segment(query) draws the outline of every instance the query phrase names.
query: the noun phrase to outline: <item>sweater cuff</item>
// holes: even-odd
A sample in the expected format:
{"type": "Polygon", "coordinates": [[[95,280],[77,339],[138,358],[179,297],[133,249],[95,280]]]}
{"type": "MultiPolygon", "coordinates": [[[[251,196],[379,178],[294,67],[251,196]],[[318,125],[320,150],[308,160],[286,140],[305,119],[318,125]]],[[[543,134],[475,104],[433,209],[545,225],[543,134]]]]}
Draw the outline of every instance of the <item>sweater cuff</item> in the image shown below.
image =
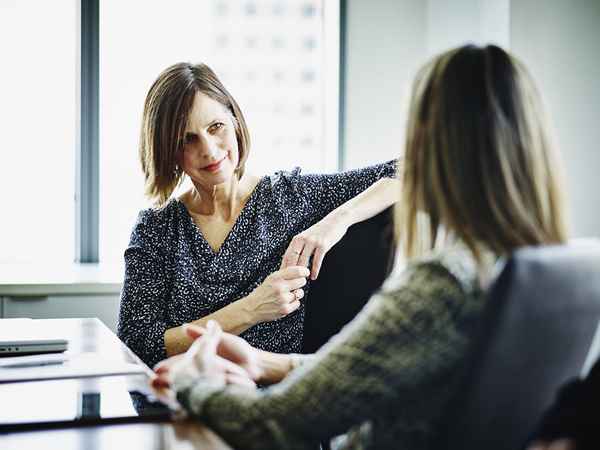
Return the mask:
{"type": "Polygon", "coordinates": [[[182,374],[176,376],[172,383],[173,388],[176,393],[176,397],[181,406],[190,413],[196,416],[202,416],[206,400],[213,395],[222,391],[225,387],[224,381],[203,376],[196,376],[188,374],[182,374]]]}
{"type": "Polygon", "coordinates": [[[311,361],[314,360],[314,354],[306,355],[307,354],[291,353],[289,354],[291,361],[291,365],[293,370],[297,369],[297,368],[302,366],[311,361]]]}

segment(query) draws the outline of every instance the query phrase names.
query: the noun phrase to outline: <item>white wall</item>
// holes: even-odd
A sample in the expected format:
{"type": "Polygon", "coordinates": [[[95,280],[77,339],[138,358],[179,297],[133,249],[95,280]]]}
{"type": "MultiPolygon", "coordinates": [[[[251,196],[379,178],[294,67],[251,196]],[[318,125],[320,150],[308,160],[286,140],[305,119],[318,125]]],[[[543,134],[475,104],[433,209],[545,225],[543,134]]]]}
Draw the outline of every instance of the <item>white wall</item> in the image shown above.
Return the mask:
{"type": "Polygon", "coordinates": [[[541,8],[539,0],[513,0],[511,6],[511,50],[524,61],[537,81],[552,119],[566,168],[572,213],[573,231],[574,236],[600,236],[600,109],[600,1],[596,0],[545,0],[541,8]]]}
{"type": "Polygon", "coordinates": [[[525,62],[538,82],[553,121],[565,164],[570,198],[574,236],[600,236],[600,150],[596,149],[600,139],[600,84],[600,0],[575,0],[567,2],[560,0],[477,0],[348,0],[346,87],[346,116],[344,133],[346,149],[345,168],[356,168],[395,157],[402,151],[407,101],[411,81],[416,71],[430,55],[468,41],[478,43],[493,42],[511,50],[525,62]]]}
{"type": "Polygon", "coordinates": [[[421,65],[432,55],[468,41],[477,43],[494,42],[507,47],[509,39],[509,0],[384,0],[348,0],[347,23],[346,100],[345,141],[346,155],[344,168],[356,168],[398,157],[403,147],[406,112],[412,79],[421,65]]]}
{"type": "Polygon", "coordinates": [[[510,21],[510,0],[427,0],[427,49],[429,55],[433,55],[468,42],[479,44],[493,43],[508,49],[510,43],[509,25],[510,21]]]}
{"type": "Polygon", "coordinates": [[[410,82],[426,51],[425,31],[426,9],[425,2],[414,0],[348,0],[346,80],[346,100],[345,143],[346,149],[345,168],[355,168],[395,158],[399,155],[403,146],[406,96],[410,91],[410,82]]]}

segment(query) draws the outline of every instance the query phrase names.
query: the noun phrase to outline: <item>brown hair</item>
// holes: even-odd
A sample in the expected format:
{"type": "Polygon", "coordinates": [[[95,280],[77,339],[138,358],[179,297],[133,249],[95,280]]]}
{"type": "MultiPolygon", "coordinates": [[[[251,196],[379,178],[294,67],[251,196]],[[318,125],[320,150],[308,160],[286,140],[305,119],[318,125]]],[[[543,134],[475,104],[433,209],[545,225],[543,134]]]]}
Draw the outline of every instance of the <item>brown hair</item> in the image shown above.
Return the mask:
{"type": "Polygon", "coordinates": [[[522,64],[497,46],[479,47],[468,45],[441,54],[421,69],[414,83],[408,120],[405,159],[400,176],[402,180],[402,197],[396,208],[397,236],[407,258],[415,257],[443,242],[444,237],[453,236],[464,242],[479,260],[481,244],[498,255],[505,255],[521,246],[564,242],[567,236],[561,170],[548,132],[540,97],[531,78],[522,64]]]}
{"type": "Polygon", "coordinates": [[[183,179],[183,172],[177,164],[177,154],[182,148],[189,113],[192,107],[196,93],[201,92],[224,106],[233,116],[239,153],[239,160],[236,172],[239,180],[243,175],[250,145],[250,137],[244,117],[236,101],[223,85],[213,71],[205,64],[178,63],[169,67],[161,73],[150,89],[146,97],[143,114],[139,150],[139,155],[145,178],[145,191],[147,196],[155,201],[158,206],[163,206],[169,199],[173,191],[183,179]]]}

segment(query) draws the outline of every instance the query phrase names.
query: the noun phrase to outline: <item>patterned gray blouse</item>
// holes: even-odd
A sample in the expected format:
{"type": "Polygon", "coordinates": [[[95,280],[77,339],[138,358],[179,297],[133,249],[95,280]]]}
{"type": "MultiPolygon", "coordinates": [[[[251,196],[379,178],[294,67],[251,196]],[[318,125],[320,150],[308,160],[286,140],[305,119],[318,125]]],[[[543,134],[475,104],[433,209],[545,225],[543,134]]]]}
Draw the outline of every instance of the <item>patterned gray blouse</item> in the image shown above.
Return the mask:
{"type": "MultiPolygon", "coordinates": [[[[386,163],[362,169],[329,175],[316,174],[302,175],[299,168],[289,172],[281,172],[262,178],[251,195],[236,222],[217,253],[213,251],[183,204],[174,198],[164,208],[142,210],[134,227],[129,245],[125,252],[125,275],[121,298],[118,328],[118,336],[150,367],[166,357],[163,335],[166,329],[199,319],[249,294],[271,273],[279,268],[283,255],[291,239],[364,190],[381,178],[395,176],[396,168],[395,160],[386,163]]],[[[304,305],[283,319],[257,324],[240,335],[255,347],[274,352],[299,352],[301,344],[305,309],[304,305]]],[[[303,302],[310,298],[309,284],[306,285],[303,302]]]]}
{"type": "MultiPolygon", "coordinates": [[[[235,449],[316,449],[315,443],[338,436],[333,442],[333,449],[393,449],[420,450],[429,449],[436,435],[436,426],[457,386],[469,341],[469,332],[480,316],[484,303],[475,261],[465,248],[445,251],[409,265],[404,271],[391,275],[378,294],[373,296],[359,315],[313,356],[300,356],[302,363],[281,382],[262,391],[236,386],[223,387],[211,379],[193,378],[184,374],[175,377],[174,384],[178,400],[189,412],[218,433],[235,449]]],[[[488,257],[489,263],[483,265],[492,267],[493,258],[488,257]]]]}

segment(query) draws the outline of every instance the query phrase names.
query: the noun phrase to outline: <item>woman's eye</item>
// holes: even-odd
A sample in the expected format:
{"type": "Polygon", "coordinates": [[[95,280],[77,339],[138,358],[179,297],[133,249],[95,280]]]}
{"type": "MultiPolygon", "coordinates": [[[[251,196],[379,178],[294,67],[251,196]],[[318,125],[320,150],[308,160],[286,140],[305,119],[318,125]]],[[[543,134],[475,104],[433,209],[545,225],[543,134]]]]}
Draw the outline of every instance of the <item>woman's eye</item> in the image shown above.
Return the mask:
{"type": "Polygon", "coordinates": [[[223,123],[219,122],[217,122],[210,127],[209,132],[212,133],[213,133],[221,129],[225,126],[223,123]]]}
{"type": "Polygon", "coordinates": [[[196,135],[190,134],[186,134],[184,138],[184,144],[190,144],[195,142],[197,137],[196,135]]]}

